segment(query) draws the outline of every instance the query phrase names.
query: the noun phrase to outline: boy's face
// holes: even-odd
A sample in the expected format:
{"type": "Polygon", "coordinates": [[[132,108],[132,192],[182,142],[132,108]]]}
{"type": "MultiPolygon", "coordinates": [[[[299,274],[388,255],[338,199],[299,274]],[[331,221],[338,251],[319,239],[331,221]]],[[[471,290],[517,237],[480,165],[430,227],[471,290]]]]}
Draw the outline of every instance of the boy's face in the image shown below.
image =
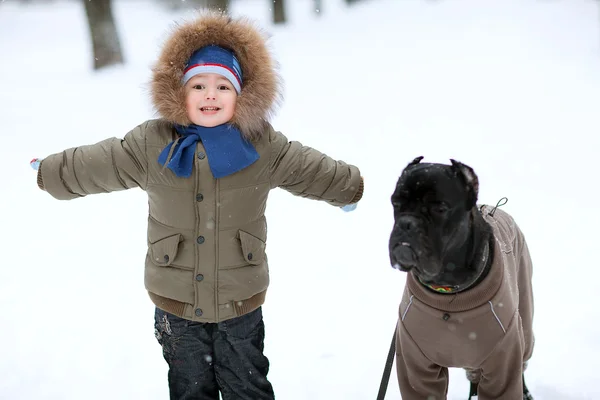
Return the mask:
{"type": "Polygon", "coordinates": [[[209,73],[204,73],[193,76],[185,85],[186,97],[186,111],[188,117],[194,124],[205,127],[214,127],[229,122],[232,118],[234,114],[237,98],[237,92],[229,80],[219,74],[209,73]]]}

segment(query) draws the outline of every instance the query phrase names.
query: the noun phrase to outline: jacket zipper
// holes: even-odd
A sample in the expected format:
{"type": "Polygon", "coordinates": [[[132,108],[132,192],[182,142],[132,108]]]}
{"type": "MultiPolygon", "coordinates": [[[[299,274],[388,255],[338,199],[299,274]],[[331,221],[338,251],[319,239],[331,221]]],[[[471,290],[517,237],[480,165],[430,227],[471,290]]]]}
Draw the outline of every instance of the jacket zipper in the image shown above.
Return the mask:
{"type": "MultiPolygon", "coordinates": [[[[195,236],[194,241],[197,239],[201,231],[200,227],[202,222],[201,220],[202,216],[199,210],[199,208],[196,202],[194,202],[194,206],[196,218],[195,236]]],[[[200,253],[200,249],[196,242],[194,247],[196,260],[195,261],[194,276],[201,272],[200,261],[201,260],[200,253]]],[[[194,169],[195,179],[195,184],[194,193],[198,193],[200,189],[200,182],[201,176],[200,171],[196,157],[195,156],[195,161],[196,165],[194,169]]],[[[194,281],[195,302],[194,307],[192,311],[192,315],[194,315],[194,310],[200,306],[200,286],[197,281],[194,281]]],[[[195,155],[199,151],[197,143],[195,155]]]]}

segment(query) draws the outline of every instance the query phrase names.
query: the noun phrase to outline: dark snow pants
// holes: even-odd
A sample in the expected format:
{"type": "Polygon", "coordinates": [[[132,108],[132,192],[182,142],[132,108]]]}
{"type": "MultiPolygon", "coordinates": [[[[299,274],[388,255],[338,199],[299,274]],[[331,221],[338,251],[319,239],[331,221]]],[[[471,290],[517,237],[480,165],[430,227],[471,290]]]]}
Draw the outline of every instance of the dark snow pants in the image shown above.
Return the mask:
{"type": "Polygon", "coordinates": [[[169,366],[168,379],[171,400],[219,400],[219,391],[223,400],[274,400],[274,395],[272,386],[267,378],[270,363],[263,353],[264,345],[264,326],[261,308],[242,316],[218,323],[202,323],[186,320],[156,308],[155,315],[155,335],[163,350],[163,355],[169,366]]]}

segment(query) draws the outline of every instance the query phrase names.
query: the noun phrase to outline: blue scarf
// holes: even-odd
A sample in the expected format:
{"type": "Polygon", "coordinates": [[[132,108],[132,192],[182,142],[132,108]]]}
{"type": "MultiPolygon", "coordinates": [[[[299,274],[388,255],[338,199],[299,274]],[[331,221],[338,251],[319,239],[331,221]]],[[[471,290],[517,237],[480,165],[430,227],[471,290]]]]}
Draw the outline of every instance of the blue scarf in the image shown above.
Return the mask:
{"type": "Polygon", "coordinates": [[[177,176],[186,178],[191,176],[197,142],[201,141],[205,148],[211,172],[215,178],[221,178],[230,175],[247,167],[259,159],[259,155],[253,145],[244,138],[239,130],[230,124],[224,124],[214,127],[208,128],[195,125],[184,126],[176,125],[175,128],[182,138],[170,143],[163,149],[158,158],[158,162],[163,166],[168,162],[167,167],[173,171],[177,176]],[[176,142],[172,157],[168,160],[171,149],[176,142]]]}

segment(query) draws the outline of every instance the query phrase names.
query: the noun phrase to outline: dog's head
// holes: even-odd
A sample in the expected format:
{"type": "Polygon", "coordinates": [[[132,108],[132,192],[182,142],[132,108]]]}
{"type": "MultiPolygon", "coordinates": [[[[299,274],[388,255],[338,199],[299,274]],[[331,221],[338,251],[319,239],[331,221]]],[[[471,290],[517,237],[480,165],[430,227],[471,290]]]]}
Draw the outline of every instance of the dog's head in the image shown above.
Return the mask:
{"type": "Polygon", "coordinates": [[[394,225],[389,242],[389,253],[392,266],[403,271],[413,270],[424,283],[435,282],[444,267],[453,268],[444,262],[451,257],[452,253],[461,249],[468,240],[470,228],[470,212],[476,205],[478,193],[478,179],[471,167],[451,159],[451,165],[428,163],[421,163],[422,157],[418,157],[408,164],[400,176],[391,199],[394,212],[394,225]]]}

